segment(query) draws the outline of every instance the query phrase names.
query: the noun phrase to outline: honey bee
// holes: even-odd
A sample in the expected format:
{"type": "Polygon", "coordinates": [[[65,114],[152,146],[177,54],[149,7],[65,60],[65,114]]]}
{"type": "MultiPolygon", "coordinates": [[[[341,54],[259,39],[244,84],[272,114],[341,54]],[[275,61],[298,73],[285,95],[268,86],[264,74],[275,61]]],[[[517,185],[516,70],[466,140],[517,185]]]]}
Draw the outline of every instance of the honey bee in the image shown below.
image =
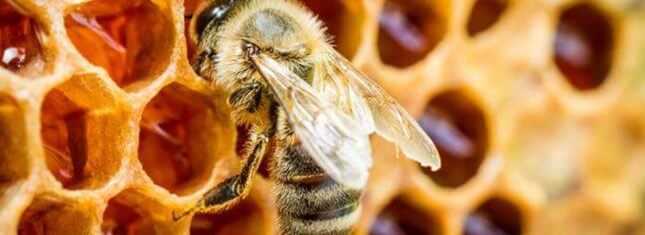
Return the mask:
{"type": "Polygon", "coordinates": [[[300,3],[289,0],[213,0],[202,5],[191,24],[191,36],[199,43],[192,64],[198,74],[228,93],[228,103],[232,110],[230,117],[237,125],[250,125],[250,135],[240,171],[204,194],[194,205],[182,212],[172,215],[178,220],[194,212],[217,212],[233,205],[248,194],[251,182],[267,150],[272,149],[270,177],[274,185],[279,227],[282,234],[343,234],[349,232],[358,218],[361,193],[366,184],[372,161],[369,137],[374,132],[399,146],[405,156],[435,170],[441,166],[435,145],[409,114],[376,83],[352,66],[350,62],[333,49],[320,21],[300,3]]]}

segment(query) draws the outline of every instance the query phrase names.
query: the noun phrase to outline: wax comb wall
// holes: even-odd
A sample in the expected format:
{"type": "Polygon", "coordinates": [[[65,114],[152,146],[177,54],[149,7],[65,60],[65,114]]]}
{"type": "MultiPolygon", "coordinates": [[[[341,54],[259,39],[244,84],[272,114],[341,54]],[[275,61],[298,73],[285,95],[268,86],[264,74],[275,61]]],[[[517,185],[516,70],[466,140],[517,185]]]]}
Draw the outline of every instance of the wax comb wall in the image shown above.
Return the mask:
{"type": "MultiPolygon", "coordinates": [[[[405,159],[396,157],[395,147],[376,137],[373,141],[375,164],[362,203],[363,212],[356,234],[645,234],[645,189],[645,80],[645,2],[636,0],[608,0],[586,1],[562,0],[472,0],[457,1],[409,0],[304,0],[305,4],[325,21],[339,51],[377,81],[411,112],[437,144],[445,164],[439,172],[430,172],[405,159]]],[[[221,214],[197,215],[175,223],[170,213],[185,207],[237,168],[235,127],[229,122],[222,94],[194,74],[188,63],[195,45],[186,36],[186,26],[200,1],[162,0],[0,0],[0,234],[255,234],[274,234],[276,227],[270,180],[258,177],[249,196],[237,206],[221,214]]]]}

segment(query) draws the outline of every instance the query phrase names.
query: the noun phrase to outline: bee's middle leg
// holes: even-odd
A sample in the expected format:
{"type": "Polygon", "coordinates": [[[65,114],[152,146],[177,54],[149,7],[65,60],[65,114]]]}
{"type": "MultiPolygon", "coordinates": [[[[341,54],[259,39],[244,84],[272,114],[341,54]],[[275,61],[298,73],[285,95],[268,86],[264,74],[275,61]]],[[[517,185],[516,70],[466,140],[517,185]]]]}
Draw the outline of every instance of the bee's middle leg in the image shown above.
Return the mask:
{"type": "Polygon", "coordinates": [[[173,214],[173,219],[178,220],[194,211],[204,212],[211,211],[217,211],[236,202],[236,199],[242,198],[247,195],[250,188],[250,184],[258,169],[266,149],[269,139],[267,133],[261,133],[254,136],[250,142],[252,147],[239,174],[230,177],[205,193],[199,201],[193,206],[187,210],[179,214],[173,214]]]}

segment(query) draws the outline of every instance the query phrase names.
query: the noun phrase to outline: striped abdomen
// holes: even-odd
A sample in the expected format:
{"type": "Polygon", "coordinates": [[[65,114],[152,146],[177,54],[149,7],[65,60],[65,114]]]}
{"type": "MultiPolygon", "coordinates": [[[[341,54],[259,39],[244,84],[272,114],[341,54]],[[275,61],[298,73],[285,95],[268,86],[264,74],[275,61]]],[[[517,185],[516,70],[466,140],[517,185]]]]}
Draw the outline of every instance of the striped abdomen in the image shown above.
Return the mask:
{"type": "Polygon", "coordinates": [[[272,177],[276,186],[276,203],[278,210],[280,229],[281,234],[348,234],[358,218],[359,213],[358,204],[361,191],[346,188],[329,178],[299,144],[276,151],[272,177]]]}

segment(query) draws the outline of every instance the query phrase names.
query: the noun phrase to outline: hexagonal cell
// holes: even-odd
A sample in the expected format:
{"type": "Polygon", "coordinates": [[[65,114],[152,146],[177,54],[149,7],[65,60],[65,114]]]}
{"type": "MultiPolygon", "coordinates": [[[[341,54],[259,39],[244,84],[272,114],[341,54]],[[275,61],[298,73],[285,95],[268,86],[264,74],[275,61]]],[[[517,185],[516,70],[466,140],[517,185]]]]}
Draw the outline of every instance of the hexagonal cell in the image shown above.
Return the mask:
{"type": "Polygon", "coordinates": [[[609,18],[602,10],[588,3],[582,3],[567,8],[561,13],[554,41],[554,57],[555,63],[560,71],[572,86],[580,90],[590,90],[599,87],[604,81],[610,71],[613,58],[614,38],[614,30],[609,18]]]}
{"type": "Polygon", "coordinates": [[[78,6],[66,15],[65,22],[67,33],[79,52],[90,62],[105,69],[116,83],[122,87],[138,81],[153,79],[167,67],[175,36],[173,31],[174,25],[166,12],[149,0],[138,0],[132,1],[120,0],[116,1],[108,0],[96,0],[78,6]]]}
{"type": "Polygon", "coordinates": [[[432,178],[437,184],[447,187],[457,187],[465,183],[477,173],[479,167],[485,156],[488,146],[488,131],[484,114],[477,104],[469,97],[462,93],[457,91],[448,91],[437,96],[432,99],[427,106],[423,114],[419,119],[419,123],[424,130],[432,139],[438,148],[442,161],[442,169],[436,172],[431,172],[428,168],[423,168],[424,172],[432,178]]]}
{"type": "Polygon", "coordinates": [[[350,59],[355,55],[362,40],[363,33],[361,31],[364,27],[365,17],[366,19],[365,10],[362,1],[352,0],[330,0],[326,1],[312,0],[299,0],[303,3],[319,17],[327,28],[327,33],[332,36],[335,48],[343,55],[350,59]]]}
{"type": "Polygon", "coordinates": [[[508,4],[507,0],[477,0],[474,5],[471,11],[467,24],[467,31],[469,35],[473,36],[486,30],[498,21],[498,20],[506,8],[508,4]]]}
{"type": "MultiPolygon", "coordinates": [[[[505,152],[509,159],[509,168],[516,172],[529,182],[540,188],[546,195],[549,201],[559,200],[580,190],[585,178],[583,166],[591,164],[581,156],[587,156],[589,152],[599,152],[589,149],[589,146],[595,146],[588,141],[589,133],[585,128],[590,123],[583,123],[578,120],[569,118],[564,114],[555,110],[541,110],[537,112],[549,114],[540,116],[530,113],[519,117],[516,121],[516,126],[508,146],[508,151],[505,152]],[[564,142],[568,148],[562,148],[564,142]]],[[[599,139],[613,139],[606,135],[597,134],[599,139]]],[[[603,145],[613,146],[616,144],[610,144],[603,141],[603,145]]],[[[607,159],[604,154],[599,154],[603,159],[607,159]]]]}
{"type": "Polygon", "coordinates": [[[67,189],[92,189],[100,187],[118,170],[120,165],[121,153],[106,150],[106,148],[113,148],[122,133],[118,128],[114,128],[115,122],[111,112],[107,112],[103,110],[93,111],[80,106],[66,96],[60,90],[56,89],[47,94],[41,108],[41,135],[44,147],[47,166],[56,179],[67,189]],[[90,136],[101,136],[100,139],[87,138],[90,136]]]}
{"type": "Polygon", "coordinates": [[[97,223],[96,219],[87,208],[78,208],[72,205],[50,202],[36,198],[23,214],[20,221],[17,233],[21,235],[62,234],[89,234],[93,233],[93,224],[97,223]]]}
{"type": "Polygon", "coordinates": [[[172,234],[178,232],[171,229],[170,226],[166,225],[161,222],[154,219],[149,212],[143,209],[138,203],[135,206],[135,202],[140,202],[142,197],[126,193],[122,193],[108,201],[108,205],[103,214],[102,222],[100,227],[103,234],[123,235],[130,234],[172,234]],[[130,197],[132,197],[139,197],[136,199],[130,197]]]}
{"type": "Polygon", "coordinates": [[[444,234],[443,229],[437,217],[429,212],[416,207],[400,197],[392,201],[379,215],[372,225],[370,232],[371,235],[394,235],[417,234],[435,235],[444,234]]]}
{"type": "Polygon", "coordinates": [[[222,212],[214,214],[196,214],[192,219],[190,229],[190,234],[196,235],[209,234],[207,235],[220,234],[262,234],[266,233],[266,227],[264,219],[259,207],[250,198],[246,198],[236,205],[222,212]]]}
{"type": "Polygon", "coordinates": [[[465,235],[518,235],[522,233],[522,226],[523,220],[521,211],[513,204],[506,200],[499,198],[492,198],[484,203],[474,212],[469,215],[465,222],[463,230],[465,235]]]}
{"type": "Polygon", "coordinates": [[[15,9],[5,0],[0,0],[0,67],[14,72],[24,76],[36,75],[35,72],[40,71],[44,68],[44,58],[42,52],[42,48],[38,36],[39,31],[37,23],[32,19],[20,13],[15,9]]]}
{"type": "MultiPolygon", "coordinates": [[[[384,5],[379,18],[378,48],[381,61],[388,65],[394,66],[400,68],[410,66],[426,57],[437,45],[442,39],[446,33],[447,27],[445,12],[438,11],[441,9],[449,9],[445,6],[439,7],[430,4],[431,1],[415,0],[387,0],[384,5]]],[[[435,2],[432,4],[439,4],[439,2],[435,2]]]]}
{"type": "Polygon", "coordinates": [[[143,113],[138,154],[139,159],[146,173],[150,176],[154,183],[167,189],[173,193],[182,195],[193,191],[208,179],[215,163],[223,158],[222,153],[227,147],[225,139],[230,137],[234,129],[226,127],[228,121],[227,117],[216,114],[207,98],[178,84],[172,84],[161,90],[147,105],[143,113]]]}
{"type": "Polygon", "coordinates": [[[24,128],[25,123],[22,111],[11,97],[0,94],[0,162],[3,162],[0,165],[0,204],[4,204],[4,193],[8,190],[18,181],[26,177],[29,173],[29,164],[27,160],[25,131],[24,128]]]}

